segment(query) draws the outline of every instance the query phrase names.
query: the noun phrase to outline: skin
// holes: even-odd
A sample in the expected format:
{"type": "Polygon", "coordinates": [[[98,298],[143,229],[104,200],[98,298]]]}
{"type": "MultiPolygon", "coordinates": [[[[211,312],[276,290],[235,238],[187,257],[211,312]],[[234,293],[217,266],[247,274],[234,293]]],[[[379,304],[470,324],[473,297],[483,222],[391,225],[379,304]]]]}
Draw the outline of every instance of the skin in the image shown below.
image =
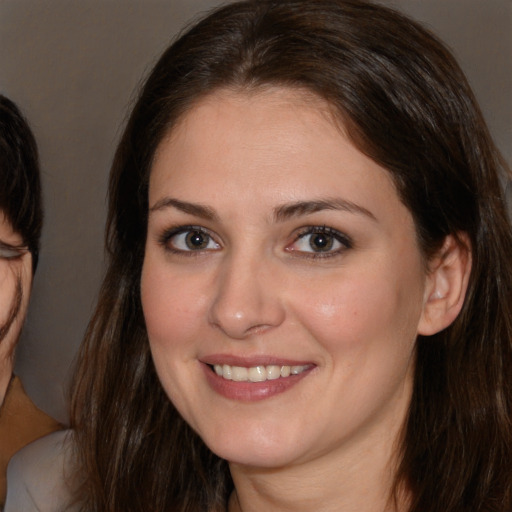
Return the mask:
{"type": "Polygon", "coordinates": [[[412,216],[400,200],[388,172],[358,151],[338,127],[324,102],[301,91],[275,88],[251,93],[220,90],[203,99],[190,110],[157,150],[150,178],[148,232],[141,284],[141,296],[154,364],[165,391],[185,419],[215,453],[229,461],[235,487],[228,509],[248,511],[268,510],[369,511],[387,510],[395,460],[395,447],[410,402],[416,335],[437,330],[427,306],[439,281],[435,272],[428,273],[418,246],[412,216]],[[286,390],[259,400],[226,398],[208,383],[206,361],[233,357],[245,362],[291,360],[310,365],[304,376],[286,390]],[[344,235],[327,253],[319,253],[310,244],[315,235],[302,235],[309,225],[322,232],[324,225],[344,235]],[[192,251],[184,242],[186,233],[169,234],[174,228],[191,225],[205,230],[206,248],[192,251]],[[318,207],[318,201],[337,202],[329,208],[318,207]]]}
{"type": "Polygon", "coordinates": [[[31,255],[23,246],[22,236],[13,231],[11,224],[0,211],[0,241],[2,245],[0,249],[0,403],[3,403],[4,398],[13,370],[15,348],[20,335],[24,319],[26,315],[32,280],[32,266],[31,255]]]}

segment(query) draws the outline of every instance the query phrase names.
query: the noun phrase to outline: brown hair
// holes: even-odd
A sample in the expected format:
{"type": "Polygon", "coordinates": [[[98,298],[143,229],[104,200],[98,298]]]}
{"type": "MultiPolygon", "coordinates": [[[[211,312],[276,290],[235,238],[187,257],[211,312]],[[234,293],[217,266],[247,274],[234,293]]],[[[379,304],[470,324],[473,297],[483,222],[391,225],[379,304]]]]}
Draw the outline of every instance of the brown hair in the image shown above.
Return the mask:
{"type": "Polygon", "coordinates": [[[359,0],[258,0],[234,3],[218,9],[184,33],[161,57],[146,81],[123,134],[111,171],[106,242],[110,262],[95,312],[82,346],[73,387],[72,426],[76,429],[77,447],[86,480],[81,492],[87,509],[106,511],[166,510],[185,511],[224,510],[232,484],[226,462],[213,455],[181,418],[160,387],[151,359],[141,307],[139,286],[146,233],[149,173],[156,148],[175,123],[202,97],[219,88],[248,89],[274,85],[305,89],[328,101],[358,148],[390,172],[401,198],[415,219],[420,246],[426,258],[435,252],[448,234],[466,233],[471,244],[473,264],[467,296],[461,314],[451,326],[439,334],[417,340],[417,369],[409,415],[404,430],[396,489],[406,486],[411,492],[410,512],[505,511],[512,509],[512,236],[498,175],[507,172],[500,159],[466,79],[450,53],[436,38],[416,23],[390,9],[359,0]]]}
{"type": "Polygon", "coordinates": [[[37,145],[34,137],[27,122],[15,104],[5,96],[0,95],[0,209],[9,221],[14,231],[22,236],[23,242],[31,252],[33,269],[37,266],[39,247],[43,218],[40,177],[37,145]]]}

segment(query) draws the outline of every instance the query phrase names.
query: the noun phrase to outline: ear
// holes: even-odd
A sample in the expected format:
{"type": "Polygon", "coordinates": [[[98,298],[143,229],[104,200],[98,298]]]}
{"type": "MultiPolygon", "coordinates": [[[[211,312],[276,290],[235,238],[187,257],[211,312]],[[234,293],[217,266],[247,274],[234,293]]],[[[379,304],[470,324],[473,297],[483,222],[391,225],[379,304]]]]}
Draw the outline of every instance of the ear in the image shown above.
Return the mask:
{"type": "Polygon", "coordinates": [[[453,322],[461,310],[467,290],[471,268],[471,246],[468,236],[463,232],[456,235],[448,235],[439,251],[429,262],[429,271],[426,280],[423,309],[418,328],[418,334],[427,336],[435,334],[447,327],[453,322]]]}

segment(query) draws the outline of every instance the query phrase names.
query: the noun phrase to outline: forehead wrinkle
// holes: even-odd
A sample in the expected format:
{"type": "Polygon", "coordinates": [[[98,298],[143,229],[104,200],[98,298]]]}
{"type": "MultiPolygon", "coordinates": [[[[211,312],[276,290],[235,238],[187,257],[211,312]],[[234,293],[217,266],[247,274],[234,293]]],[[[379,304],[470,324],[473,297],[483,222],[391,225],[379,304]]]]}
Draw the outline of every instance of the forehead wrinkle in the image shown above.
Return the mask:
{"type": "Polygon", "coordinates": [[[164,197],[158,201],[149,209],[149,213],[164,210],[167,208],[173,208],[188,214],[209,220],[218,220],[218,217],[215,211],[209,206],[197,203],[192,203],[169,197],[164,197]]]}
{"type": "Polygon", "coordinates": [[[339,198],[329,198],[309,201],[300,201],[282,205],[276,208],[273,215],[276,222],[282,222],[290,218],[302,216],[326,210],[332,210],[345,211],[351,213],[363,215],[374,221],[377,220],[373,213],[367,209],[350,201],[339,198]]]}

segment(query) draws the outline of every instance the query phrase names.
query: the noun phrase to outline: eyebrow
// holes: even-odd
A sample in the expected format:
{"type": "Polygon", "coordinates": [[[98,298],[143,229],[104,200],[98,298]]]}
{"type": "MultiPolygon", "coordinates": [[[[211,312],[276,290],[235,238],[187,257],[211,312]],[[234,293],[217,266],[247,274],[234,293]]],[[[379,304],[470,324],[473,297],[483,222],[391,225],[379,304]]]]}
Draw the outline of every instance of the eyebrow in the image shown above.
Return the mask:
{"type": "MultiPolygon", "coordinates": [[[[355,203],[339,198],[328,198],[319,200],[303,201],[299,201],[282,205],[275,208],[273,214],[274,222],[282,222],[292,218],[327,210],[335,210],[364,215],[374,221],[377,221],[375,215],[369,210],[355,203]]],[[[149,210],[149,212],[160,211],[171,207],[183,212],[189,214],[208,220],[218,220],[218,216],[215,212],[213,208],[202,204],[183,201],[169,197],[165,197],[156,202],[149,210]]]]}
{"type": "Polygon", "coordinates": [[[208,206],[196,203],[185,202],[171,197],[165,197],[155,203],[149,210],[149,212],[160,211],[170,207],[174,208],[185,213],[189,214],[208,220],[218,220],[218,217],[214,210],[208,206]]]}
{"type": "Polygon", "coordinates": [[[345,211],[350,213],[361,214],[377,222],[377,220],[374,214],[369,210],[355,203],[339,198],[328,198],[319,200],[305,201],[300,201],[283,205],[276,208],[274,212],[274,217],[276,221],[284,221],[291,218],[315,213],[326,210],[332,210],[345,211]]]}

